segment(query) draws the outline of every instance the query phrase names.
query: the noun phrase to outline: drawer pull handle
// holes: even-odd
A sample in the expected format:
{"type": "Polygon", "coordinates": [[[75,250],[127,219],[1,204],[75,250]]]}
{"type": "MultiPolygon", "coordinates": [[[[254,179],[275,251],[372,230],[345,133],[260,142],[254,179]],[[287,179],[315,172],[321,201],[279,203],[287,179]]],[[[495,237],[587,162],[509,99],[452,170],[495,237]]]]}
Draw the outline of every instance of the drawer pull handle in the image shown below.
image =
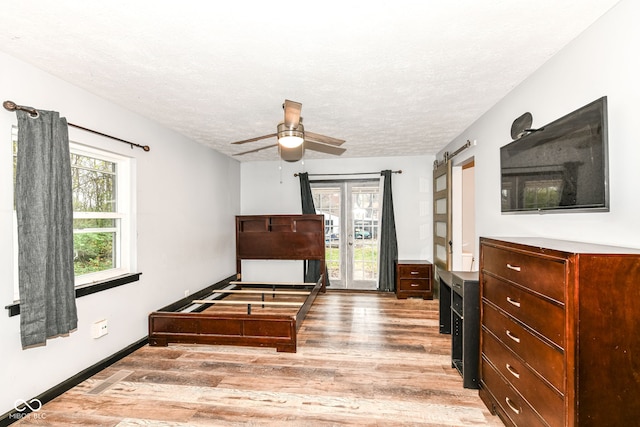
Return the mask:
{"type": "Polygon", "coordinates": [[[519,272],[521,271],[521,267],[519,266],[512,265],[508,263],[505,265],[510,269],[519,272]]]}
{"type": "Polygon", "coordinates": [[[507,330],[506,331],[506,335],[511,339],[517,343],[520,343],[520,338],[519,338],[511,333],[511,331],[507,330]]]}
{"type": "Polygon", "coordinates": [[[421,273],[418,271],[411,271],[410,274],[413,275],[417,275],[421,273]]]}
{"type": "Polygon", "coordinates": [[[505,401],[511,410],[517,414],[520,414],[521,410],[507,397],[505,397],[505,401]]]}
{"type": "Polygon", "coordinates": [[[520,377],[520,375],[510,364],[506,363],[506,368],[515,378],[519,379],[520,377]]]}
{"type": "Polygon", "coordinates": [[[411,283],[410,286],[413,287],[419,287],[420,285],[421,284],[411,283]]]}
{"type": "Polygon", "coordinates": [[[521,308],[521,303],[519,301],[515,300],[510,297],[506,297],[507,301],[514,306],[519,308],[520,306],[521,308]]]}

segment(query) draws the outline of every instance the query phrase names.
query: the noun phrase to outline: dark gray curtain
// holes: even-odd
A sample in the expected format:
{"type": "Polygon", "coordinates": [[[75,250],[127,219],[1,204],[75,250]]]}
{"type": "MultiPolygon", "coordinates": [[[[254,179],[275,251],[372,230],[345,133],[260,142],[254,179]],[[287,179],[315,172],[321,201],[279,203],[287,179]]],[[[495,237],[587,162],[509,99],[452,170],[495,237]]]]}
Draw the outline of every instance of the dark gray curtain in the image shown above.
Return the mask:
{"type": "Polygon", "coordinates": [[[15,192],[18,229],[18,250],[21,338],[23,348],[47,343],[47,338],[68,333],[77,328],[77,314],[75,300],[73,254],[73,213],[71,171],[67,121],[56,112],[39,111],[39,116],[34,118],[24,111],[18,111],[18,144],[16,186],[15,192]]]}
{"type": "MultiPolygon", "coordinates": [[[[308,173],[299,173],[302,209],[302,214],[316,214],[312,193],[309,180],[308,173]]],[[[320,262],[316,260],[306,261],[306,272],[304,282],[317,282],[320,276],[320,262]]],[[[329,278],[327,269],[325,268],[326,285],[329,286],[329,278]]]]}
{"type": "Polygon", "coordinates": [[[383,193],[382,212],[380,232],[380,257],[378,290],[391,292],[395,291],[395,262],[398,256],[397,240],[394,215],[391,180],[392,170],[385,170],[380,173],[384,177],[383,188],[383,193]]]}

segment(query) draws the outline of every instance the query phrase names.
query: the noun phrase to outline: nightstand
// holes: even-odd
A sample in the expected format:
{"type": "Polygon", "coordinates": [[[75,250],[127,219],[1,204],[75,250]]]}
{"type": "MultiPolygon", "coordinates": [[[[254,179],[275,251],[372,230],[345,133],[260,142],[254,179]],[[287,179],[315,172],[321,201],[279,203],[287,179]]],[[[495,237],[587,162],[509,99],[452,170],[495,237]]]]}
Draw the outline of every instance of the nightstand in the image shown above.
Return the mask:
{"type": "Polygon", "coordinates": [[[424,299],[433,299],[433,289],[432,285],[433,269],[432,263],[422,260],[398,260],[396,263],[396,295],[398,299],[405,299],[408,297],[421,297],[424,299]]]}

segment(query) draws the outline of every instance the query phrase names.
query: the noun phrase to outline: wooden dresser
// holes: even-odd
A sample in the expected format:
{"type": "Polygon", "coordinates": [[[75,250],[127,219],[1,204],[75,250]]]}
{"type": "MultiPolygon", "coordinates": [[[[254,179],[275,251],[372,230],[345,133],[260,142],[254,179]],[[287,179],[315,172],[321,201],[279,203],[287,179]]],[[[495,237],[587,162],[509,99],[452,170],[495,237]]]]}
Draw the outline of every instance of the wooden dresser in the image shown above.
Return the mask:
{"type": "Polygon", "coordinates": [[[498,414],[507,426],[628,426],[640,419],[640,290],[640,250],[538,238],[480,238],[481,351],[480,374],[480,396],[491,411],[498,414]]]}
{"type": "Polygon", "coordinates": [[[422,260],[398,260],[396,263],[396,278],[395,282],[396,290],[396,297],[399,299],[405,299],[411,296],[421,297],[424,299],[433,299],[433,288],[432,284],[433,272],[433,266],[430,262],[422,260]]]}

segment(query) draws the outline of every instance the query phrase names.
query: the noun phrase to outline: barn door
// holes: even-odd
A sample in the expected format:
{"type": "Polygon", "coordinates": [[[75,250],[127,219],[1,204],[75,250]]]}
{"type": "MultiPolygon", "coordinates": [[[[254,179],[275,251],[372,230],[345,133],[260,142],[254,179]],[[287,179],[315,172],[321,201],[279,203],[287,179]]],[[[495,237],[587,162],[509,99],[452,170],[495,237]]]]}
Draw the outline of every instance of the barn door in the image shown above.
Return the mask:
{"type": "Polygon", "coordinates": [[[450,158],[446,160],[434,163],[433,182],[433,215],[434,227],[433,231],[434,241],[434,265],[442,270],[450,270],[452,261],[452,225],[451,202],[451,174],[452,162],[450,158]]]}

